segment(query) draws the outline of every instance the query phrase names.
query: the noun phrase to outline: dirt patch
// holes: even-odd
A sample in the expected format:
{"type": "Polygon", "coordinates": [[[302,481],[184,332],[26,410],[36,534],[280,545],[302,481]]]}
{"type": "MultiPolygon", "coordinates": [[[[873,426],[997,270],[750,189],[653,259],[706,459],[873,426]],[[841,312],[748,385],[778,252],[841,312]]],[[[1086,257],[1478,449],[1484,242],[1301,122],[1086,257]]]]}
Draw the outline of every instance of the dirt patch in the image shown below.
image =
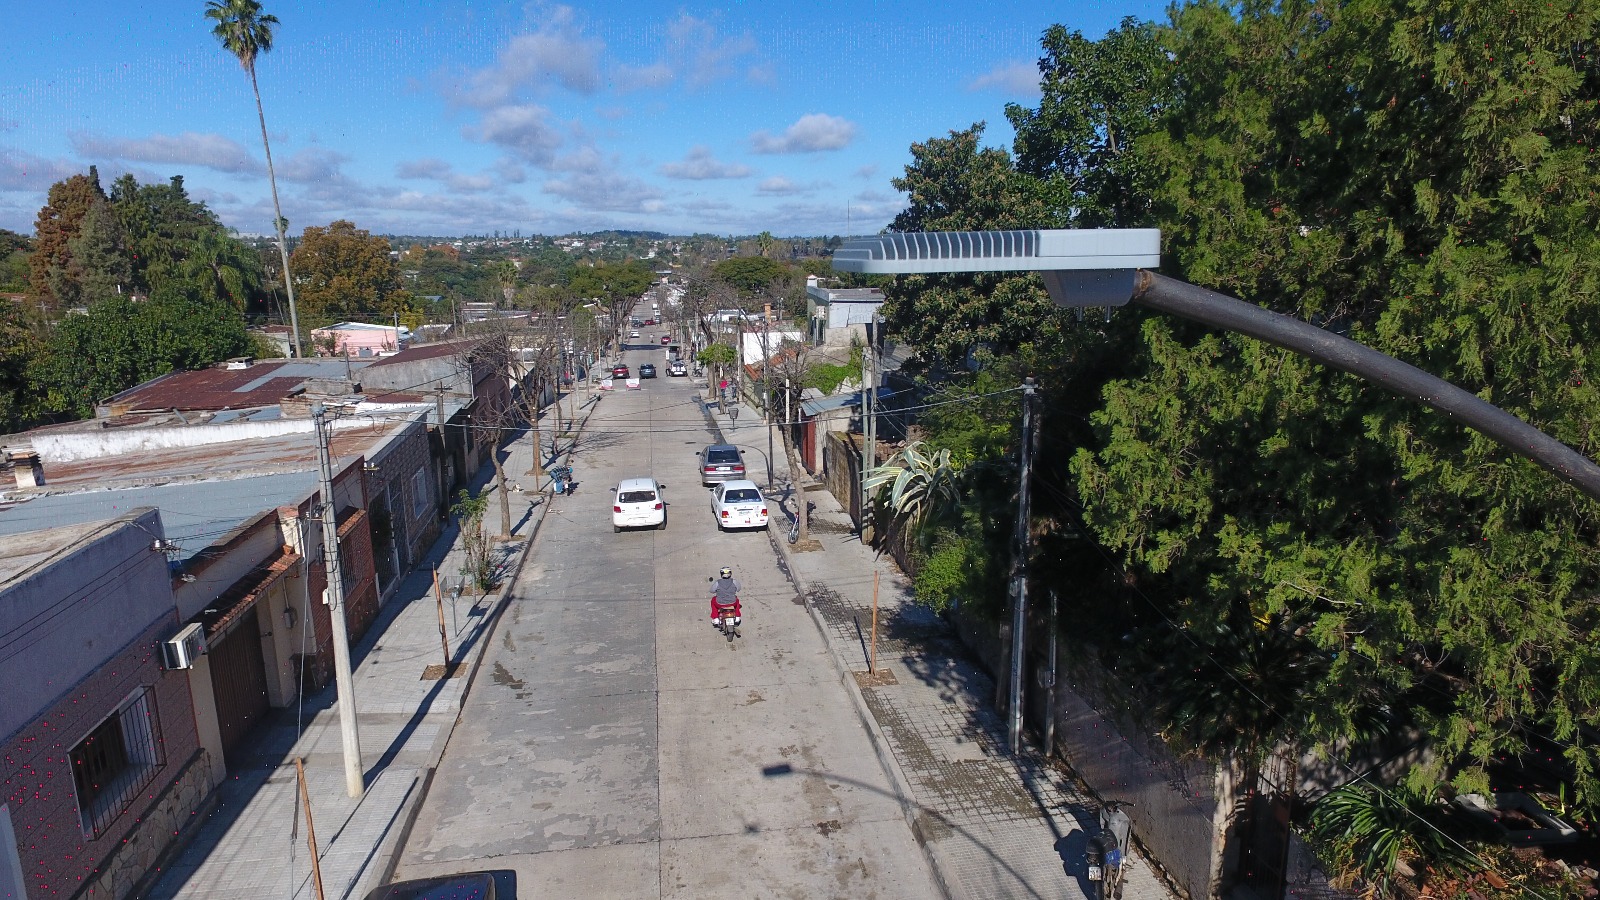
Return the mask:
{"type": "Polygon", "coordinates": [[[834,819],[816,823],[815,827],[822,836],[827,837],[836,832],[841,830],[842,826],[838,819],[834,819]]]}
{"type": "Polygon", "coordinates": [[[431,681],[459,677],[464,674],[464,667],[459,664],[452,664],[447,667],[441,664],[433,664],[425,667],[420,680],[431,681]]]}
{"type": "Polygon", "coordinates": [[[863,689],[898,685],[899,683],[892,670],[881,668],[874,673],[859,671],[851,672],[858,686],[863,689]]]}

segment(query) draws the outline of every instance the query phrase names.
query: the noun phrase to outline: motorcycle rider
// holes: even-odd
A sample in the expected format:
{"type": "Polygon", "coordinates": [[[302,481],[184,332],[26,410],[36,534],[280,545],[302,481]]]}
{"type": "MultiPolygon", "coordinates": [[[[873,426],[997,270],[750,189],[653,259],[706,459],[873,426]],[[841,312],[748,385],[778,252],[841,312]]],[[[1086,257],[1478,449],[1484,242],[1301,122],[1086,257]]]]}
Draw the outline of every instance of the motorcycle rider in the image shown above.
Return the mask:
{"type": "Polygon", "coordinates": [[[740,584],[734,579],[731,567],[721,567],[719,577],[713,584],[711,600],[711,620],[714,627],[720,627],[719,615],[722,610],[731,606],[734,612],[736,627],[742,624],[742,612],[739,598],[740,584]]]}

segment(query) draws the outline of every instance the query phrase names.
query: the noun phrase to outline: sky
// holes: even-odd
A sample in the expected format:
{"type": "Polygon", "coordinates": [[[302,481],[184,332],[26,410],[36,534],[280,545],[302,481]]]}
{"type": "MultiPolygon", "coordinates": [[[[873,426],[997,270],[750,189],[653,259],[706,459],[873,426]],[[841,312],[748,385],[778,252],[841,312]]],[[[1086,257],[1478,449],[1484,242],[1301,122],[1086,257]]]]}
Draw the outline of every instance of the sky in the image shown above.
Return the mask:
{"type": "MultiPolygon", "coordinates": [[[[984,144],[1009,148],[1013,135],[1003,113],[1006,102],[1037,103],[1039,38],[1054,23],[1098,38],[1124,18],[1164,19],[1165,0],[1059,3],[1012,0],[666,4],[657,2],[499,3],[464,0],[263,0],[263,11],[279,18],[272,49],[255,63],[280,197],[291,233],[344,218],[373,233],[421,235],[558,234],[618,229],[779,237],[876,233],[906,204],[890,181],[904,173],[913,144],[985,121],[984,144]]],[[[51,4],[0,0],[0,227],[29,234],[51,184],[96,164],[104,187],[125,171],[146,184],[181,175],[190,194],[243,234],[267,234],[274,219],[259,123],[245,70],[214,38],[202,1],[51,4]]]]}

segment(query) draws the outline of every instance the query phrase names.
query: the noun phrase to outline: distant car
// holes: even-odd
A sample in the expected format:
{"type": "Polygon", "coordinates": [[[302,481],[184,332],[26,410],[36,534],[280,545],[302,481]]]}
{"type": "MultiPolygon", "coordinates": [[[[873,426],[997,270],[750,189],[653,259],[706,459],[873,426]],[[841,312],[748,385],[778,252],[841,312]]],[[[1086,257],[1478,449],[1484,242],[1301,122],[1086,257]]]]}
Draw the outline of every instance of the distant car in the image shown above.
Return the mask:
{"type": "Polygon", "coordinates": [[[663,334],[661,337],[661,345],[667,345],[671,343],[671,339],[669,334],[663,334]]]}
{"type": "Polygon", "coordinates": [[[726,444],[711,444],[699,452],[703,485],[709,486],[716,483],[745,479],[745,467],[741,453],[736,446],[726,444]]]}
{"type": "Polygon", "coordinates": [[[764,528],[768,522],[768,506],[756,484],[748,480],[731,480],[711,488],[711,507],[714,518],[720,530],[732,528],[764,528]]]}
{"type": "Polygon", "coordinates": [[[641,333],[637,330],[631,330],[629,337],[632,338],[639,338],[641,333]]]}
{"type": "Polygon", "coordinates": [[[647,378],[652,379],[657,377],[656,367],[652,364],[647,363],[641,365],[639,369],[639,377],[643,379],[647,378]]]}
{"type": "Polygon", "coordinates": [[[627,379],[630,375],[630,370],[628,366],[623,364],[618,364],[612,368],[612,378],[622,378],[627,379]]]}
{"type": "Polygon", "coordinates": [[[668,371],[670,376],[687,376],[687,367],[682,361],[674,360],[670,365],[668,371]]]}
{"type": "Polygon", "coordinates": [[[647,318],[643,320],[643,325],[650,326],[655,324],[655,318],[647,318]]]}
{"type": "Polygon", "coordinates": [[[614,500],[612,513],[614,532],[620,532],[625,528],[646,527],[664,530],[666,526],[665,502],[662,493],[662,486],[655,479],[648,477],[623,479],[613,490],[614,500]]]}

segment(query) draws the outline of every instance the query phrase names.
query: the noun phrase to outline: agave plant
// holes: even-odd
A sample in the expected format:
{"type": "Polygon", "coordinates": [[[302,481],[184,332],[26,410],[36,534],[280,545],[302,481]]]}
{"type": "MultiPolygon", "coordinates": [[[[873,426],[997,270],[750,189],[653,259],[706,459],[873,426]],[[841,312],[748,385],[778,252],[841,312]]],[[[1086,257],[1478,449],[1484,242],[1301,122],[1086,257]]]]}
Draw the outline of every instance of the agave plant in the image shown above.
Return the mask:
{"type": "Polygon", "coordinates": [[[923,441],[914,441],[896,453],[882,465],[869,471],[864,483],[864,490],[869,497],[888,495],[883,498],[894,519],[910,532],[921,533],[925,526],[957,508],[961,499],[961,471],[952,461],[950,449],[943,449],[932,453],[926,452],[923,441]]]}
{"type": "Polygon", "coordinates": [[[1449,833],[1450,826],[1442,808],[1434,796],[1399,785],[1386,789],[1363,783],[1351,783],[1329,793],[1318,802],[1312,816],[1312,835],[1342,848],[1359,874],[1382,893],[1389,893],[1399,861],[1410,858],[1443,869],[1455,869],[1473,860],[1472,852],[1449,833]]]}

